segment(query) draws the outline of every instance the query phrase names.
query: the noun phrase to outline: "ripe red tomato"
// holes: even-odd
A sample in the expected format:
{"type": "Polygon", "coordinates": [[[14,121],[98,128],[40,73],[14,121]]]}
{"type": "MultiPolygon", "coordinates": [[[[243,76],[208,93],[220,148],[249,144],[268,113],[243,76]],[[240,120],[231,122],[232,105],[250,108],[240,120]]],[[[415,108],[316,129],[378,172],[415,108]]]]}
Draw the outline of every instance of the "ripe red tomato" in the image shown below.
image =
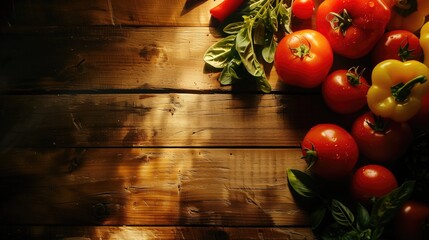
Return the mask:
{"type": "Polygon", "coordinates": [[[356,143],[352,136],[344,129],[338,125],[322,123],[314,126],[305,135],[302,142],[301,147],[303,155],[310,167],[312,173],[321,178],[329,181],[338,180],[350,174],[352,171],[358,159],[358,148],[356,143]]]}
{"type": "Polygon", "coordinates": [[[294,16],[300,19],[304,19],[303,20],[311,18],[313,14],[315,8],[313,0],[294,0],[292,4],[292,12],[294,16]]]}
{"type": "Polygon", "coordinates": [[[316,13],[316,30],[322,33],[329,41],[335,53],[345,57],[354,59],[362,57],[368,54],[372,49],[379,39],[385,33],[385,28],[389,21],[391,13],[390,10],[382,0],[349,0],[345,1],[331,0],[323,0],[319,6],[316,13]]]}
{"type": "Polygon", "coordinates": [[[398,187],[398,184],[396,178],[392,172],[387,168],[380,165],[372,164],[361,167],[355,171],[352,178],[350,190],[353,198],[354,199],[359,202],[366,206],[369,206],[371,198],[376,197],[381,197],[389,193],[394,189],[398,187]]]}
{"type": "Polygon", "coordinates": [[[395,231],[395,235],[396,239],[401,240],[406,240],[413,239],[420,240],[427,239],[428,235],[424,235],[424,233],[428,234],[429,228],[429,205],[425,203],[417,201],[409,200],[401,207],[394,220],[395,231]],[[423,237],[426,236],[426,238],[423,237]]]}
{"type": "Polygon", "coordinates": [[[362,77],[362,73],[363,72],[359,73],[357,68],[352,68],[348,70],[342,69],[336,70],[329,74],[325,80],[322,85],[322,95],[325,102],[329,108],[335,112],[342,114],[347,114],[351,113],[356,112],[364,107],[367,103],[366,95],[369,88],[368,83],[364,77],[362,77]]]}
{"type": "Polygon", "coordinates": [[[274,61],[274,65],[281,80],[288,84],[305,88],[312,88],[321,84],[331,69],[333,62],[333,52],[326,38],[317,31],[309,29],[299,30],[285,36],[279,43],[276,49],[274,61]]]}
{"type": "Polygon", "coordinates": [[[396,59],[402,61],[411,60],[415,60],[420,61],[423,55],[423,52],[419,42],[419,38],[413,33],[409,31],[405,30],[391,30],[393,31],[386,32],[379,40],[373,49],[371,53],[371,62],[374,66],[384,60],[391,59],[396,59]]]}
{"type": "Polygon", "coordinates": [[[407,151],[411,144],[413,139],[413,133],[411,128],[408,123],[405,122],[401,123],[379,117],[374,117],[373,112],[366,112],[357,118],[353,123],[351,133],[358,145],[360,154],[368,160],[378,162],[392,162],[400,158],[407,151]]]}

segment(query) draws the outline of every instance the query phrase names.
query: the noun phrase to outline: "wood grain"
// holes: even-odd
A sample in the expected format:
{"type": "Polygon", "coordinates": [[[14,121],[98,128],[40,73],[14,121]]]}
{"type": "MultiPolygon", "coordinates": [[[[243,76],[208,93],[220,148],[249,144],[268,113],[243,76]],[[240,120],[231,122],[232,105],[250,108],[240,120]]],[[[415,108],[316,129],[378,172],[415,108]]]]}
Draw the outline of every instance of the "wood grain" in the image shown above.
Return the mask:
{"type": "MultiPolygon", "coordinates": [[[[43,93],[47,92],[86,91],[110,91],[145,92],[149,91],[178,92],[257,92],[256,83],[250,79],[244,79],[234,86],[221,86],[217,79],[221,70],[212,68],[203,62],[203,55],[209,47],[220,39],[219,33],[215,28],[199,27],[131,28],[109,27],[93,27],[27,28],[13,27],[15,28],[0,28],[0,32],[4,35],[0,40],[0,92],[34,92],[43,93]]],[[[273,66],[267,66],[267,72],[273,92],[295,93],[318,92],[318,89],[302,89],[286,85],[279,78],[273,66]]],[[[370,73],[368,62],[360,60],[352,61],[337,57],[333,69],[343,68],[347,69],[358,64],[363,68],[367,68],[366,74],[370,73]]]]}
{"type": "Polygon", "coordinates": [[[232,149],[180,148],[175,149],[159,148],[79,148],[37,149],[15,148],[1,152],[0,173],[0,191],[2,192],[0,218],[1,224],[58,224],[119,225],[185,225],[248,226],[297,226],[308,225],[308,218],[305,212],[296,205],[287,184],[285,176],[287,168],[304,169],[306,164],[301,158],[300,149],[232,149]]]}
{"type": "Polygon", "coordinates": [[[323,122],[338,123],[347,129],[354,115],[340,116],[329,111],[319,95],[281,95],[245,94],[241,95],[219,94],[172,94],[88,94],[66,95],[10,95],[0,96],[0,146],[4,148],[17,147],[131,147],[135,146],[148,147],[160,146],[167,147],[205,146],[218,147],[262,146],[267,147],[298,147],[305,133],[314,125],[323,122]]]}
{"type": "Polygon", "coordinates": [[[168,240],[173,239],[182,240],[222,240],[235,239],[258,240],[262,239],[283,240],[304,240],[315,239],[310,229],[306,228],[292,227],[263,228],[259,227],[182,227],[158,227],[126,226],[35,226],[31,227],[27,226],[13,227],[9,226],[7,227],[0,227],[5,237],[13,236],[13,239],[40,239],[44,240],[49,239],[76,239],[80,240],[101,239],[153,239],[168,240]]]}
{"type": "Polygon", "coordinates": [[[2,8],[1,15],[1,24],[10,26],[35,25],[55,26],[86,25],[108,25],[119,26],[123,25],[154,26],[208,26],[210,19],[209,9],[215,6],[220,1],[194,0],[142,0],[138,1],[134,0],[97,0],[93,1],[79,0],[61,0],[57,1],[29,0],[22,0],[18,1],[10,0],[4,0],[0,5],[2,8]]]}

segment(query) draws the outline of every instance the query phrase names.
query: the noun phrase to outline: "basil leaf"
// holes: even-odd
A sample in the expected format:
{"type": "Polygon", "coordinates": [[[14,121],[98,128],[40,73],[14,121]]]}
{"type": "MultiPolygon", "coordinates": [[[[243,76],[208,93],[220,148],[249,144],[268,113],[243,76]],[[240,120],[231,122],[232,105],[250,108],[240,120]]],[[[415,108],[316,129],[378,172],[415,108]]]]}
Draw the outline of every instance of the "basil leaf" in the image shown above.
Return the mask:
{"type": "Polygon", "coordinates": [[[339,201],[335,199],[333,199],[331,203],[331,211],[332,215],[336,222],[343,226],[345,226],[349,227],[353,226],[354,218],[354,216],[350,209],[344,205],[339,201]]]}
{"type": "Polygon", "coordinates": [[[203,58],[206,63],[216,68],[223,68],[226,66],[230,59],[230,53],[233,48],[235,41],[235,35],[231,35],[224,38],[211,46],[205,53],[203,58]]]}
{"type": "Polygon", "coordinates": [[[297,193],[301,196],[309,198],[312,198],[317,196],[316,191],[316,185],[314,181],[310,176],[303,172],[299,170],[295,169],[287,169],[287,176],[289,183],[295,192],[297,193]]]}
{"type": "Polygon", "coordinates": [[[253,26],[254,31],[253,29],[253,41],[255,45],[264,45],[265,41],[265,31],[266,33],[265,27],[263,23],[260,22],[253,26]]]}
{"type": "Polygon", "coordinates": [[[328,209],[324,206],[322,206],[311,212],[311,225],[313,230],[318,228],[325,217],[327,210],[328,209]]]}
{"type": "Polygon", "coordinates": [[[251,20],[246,20],[246,26],[241,29],[237,35],[235,43],[235,48],[239,55],[241,59],[243,64],[249,73],[255,77],[259,77],[263,75],[263,70],[261,66],[256,57],[253,44],[252,37],[252,31],[251,20]]]}
{"type": "Polygon", "coordinates": [[[284,4],[280,4],[279,7],[279,26],[281,26],[284,32],[285,31],[287,33],[292,33],[291,25],[290,23],[292,15],[291,11],[291,7],[286,7],[288,6],[284,4]]]}
{"type": "Polygon", "coordinates": [[[357,207],[357,229],[361,231],[362,231],[368,228],[369,226],[370,220],[370,216],[368,211],[365,207],[360,204],[358,204],[357,207]]]}
{"type": "Polygon", "coordinates": [[[275,53],[277,45],[277,44],[274,39],[274,37],[272,33],[270,33],[265,41],[265,44],[262,50],[262,56],[265,62],[266,61],[268,63],[272,63],[274,60],[275,53]]]}
{"type": "Polygon", "coordinates": [[[222,71],[219,77],[218,81],[223,85],[229,85],[233,84],[234,79],[239,79],[241,78],[238,73],[239,69],[240,71],[241,64],[241,60],[236,58],[233,58],[222,71]]]}
{"type": "Polygon", "coordinates": [[[406,181],[399,187],[395,189],[385,196],[377,199],[373,206],[371,213],[371,219],[374,226],[380,227],[385,225],[391,221],[395,215],[398,209],[408,200],[412,193],[415,185],[415,181],[406,181]]]}
{"type": "Polygon", "coordinates": [[[260,90],[265,93],[269,93],[272,90],[271,87],[270,83],[269,83],[267,78],[265,74],[265,72],[262,76],[258,77],[256,77],[257,83],[259,90],[260,90]]]}
{"type": "Polygon", "coordinates": [[[268,9],[266,13],[266,20],[265,20],[267,28],[272,32],[277,32],[278,30],[278,21],[277,16],[275,11],[272,7],[268,9]]]}
{"type": "Polygon", "coordinates": [[[244,25],[244,22],[233,22],[235,23],[231,23],[224,27],[223,31],[228,34],[235,34],[233,35],[237,34],[244,25]]]}

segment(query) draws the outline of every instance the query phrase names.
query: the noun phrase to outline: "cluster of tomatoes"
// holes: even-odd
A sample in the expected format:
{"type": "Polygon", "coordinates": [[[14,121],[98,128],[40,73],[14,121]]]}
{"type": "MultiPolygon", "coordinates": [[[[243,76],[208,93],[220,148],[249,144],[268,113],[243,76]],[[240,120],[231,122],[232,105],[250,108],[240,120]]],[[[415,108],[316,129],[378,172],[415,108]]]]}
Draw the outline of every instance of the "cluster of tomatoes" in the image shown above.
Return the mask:
{"type": "MultiPolygon", "coordinates": [[[[303,157],[307,162],[312,174],[328,182],[348,181],[348,189],[351,197],[368,207],[372,198],[384,196],[397,187],[399,181],[391,169],[408,151],[417,133],[427,132],[429,119],[429,92],[423,97],[420,111],[408,121],[400,122],[374,115],[367,107],[367,94],[372,80],[363,76],[364,69],[354,66],[347,69],[332,70],[335,55],[339,55],[345,59],[354,60],[358,63],[365,60],[369,70],[384,60],[395,59],[402,61],[414,60],[422,62],[423,54],[418,35],[408,30],[399,29],[389,31],[377,29],[375,35],[379,34],[374,41],[368,34],[363,43],[353,49],[337,46],[340,41],[348,41],[343,38],[329,37],[328,29],[339,22],[329,23],[329,17],[348,17],[346,16],[332,16],[323,8],[316,11],[316,24],[324,22],[322,27],[314,29],[301,29],[285,36],[278,44],[274,62],[279,78],[289,85],[306,88],[320,87],[321,93],[326,104],[332,111],[341,114],[358,114],[349,130],[335,124],[325,123],[316,125],[309,130],[303,139],[301,145],[303,157]]],[[[429,205],[423,202],[409,201],[404,205],[399,214],[399,232],[407,239],[421,239],[421,227],[425,219],[429,220],[429,205]]],[[[315,9],[313,0],[294,0],[291,11],[297,19],[311,19],[315,9]]],[[[366,35],[356,30],[355,35],[366,35]]],[[[349,41],[363,40],[357,37],[349,41]]]]}

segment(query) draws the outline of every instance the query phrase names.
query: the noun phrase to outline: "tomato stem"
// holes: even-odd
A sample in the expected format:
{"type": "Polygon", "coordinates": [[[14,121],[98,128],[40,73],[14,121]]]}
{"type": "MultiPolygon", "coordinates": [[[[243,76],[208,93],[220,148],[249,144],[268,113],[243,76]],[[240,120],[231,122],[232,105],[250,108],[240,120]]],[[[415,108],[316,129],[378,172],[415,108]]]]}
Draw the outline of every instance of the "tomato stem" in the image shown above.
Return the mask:
{"type": "Polygon", "coordinates": [[[305,156],[302,157],[303,160],[304,158],[308,166],[307,169],[310,169],[316,162],[318,158],[318,156],[317,152],[313,143],[311,143],[311,149],[307,148],[304,148],[305,152],[305,156]]]}
{"type": "Polygon", "coordinates": [[[298,57],[301,59],[302,59],[306,56],[310,55],[310,53],[311,45],[307,39],[305,39],[307,43],[304,43],[302,39],[298,37],[297,37],[301,43],[298,47],[294,48],[292,48],[289,46],[290,51],[294,54],[293,55],[298,57]]]}
{"type": "Polygon", "coordinates": [[[403,40],[406,41],[405,45],[403,46],[402,47],[402,43],[398,50],[398,57],[404,62],[408,60],[413,57],[412,52],[415,50],[413,49],[409,49],[408,35],[407,38],[403,40]]]}
{"type": "Polygon", "coordinates": [[[373,123],[371,122],[367,119],[365,121],[371,129],[377,133],[385,134],[388,124],[383,117],[373,114],[374,121],[373,123]]]}
{"type": "Polygon", "coordinates": [[[365,70],[365,68],[358,72],[358,68],[360,67],[352,67],[347,71],[346,76],[348,81],[350,85],[355,86],[361,84],[360,79],[360,78],[365,70]]]}
{"type": "Polygon", "coordinates": [[[411,93],[412,88],[417,84],[419,83],[421,84],[427,81],[426,77],[422,75],[420,75],[405,83],[401,82],[391,87],[391,91],[392,95],[398,103],[399,102],[405,102],[408,98],[411,93]]]}
{"type": "Polygon", "coordinates": [[[329,20],[328,18],[327,21],[329,21],[329,22],[332,28],[332,29],[341,31],[343,36],[347,35],[346,34],[347,29],[351,26],[352,22],[352,19],[345,8],[341,13],[331,12],[326,16],[333,16],[333,18],[329,20]]]}

